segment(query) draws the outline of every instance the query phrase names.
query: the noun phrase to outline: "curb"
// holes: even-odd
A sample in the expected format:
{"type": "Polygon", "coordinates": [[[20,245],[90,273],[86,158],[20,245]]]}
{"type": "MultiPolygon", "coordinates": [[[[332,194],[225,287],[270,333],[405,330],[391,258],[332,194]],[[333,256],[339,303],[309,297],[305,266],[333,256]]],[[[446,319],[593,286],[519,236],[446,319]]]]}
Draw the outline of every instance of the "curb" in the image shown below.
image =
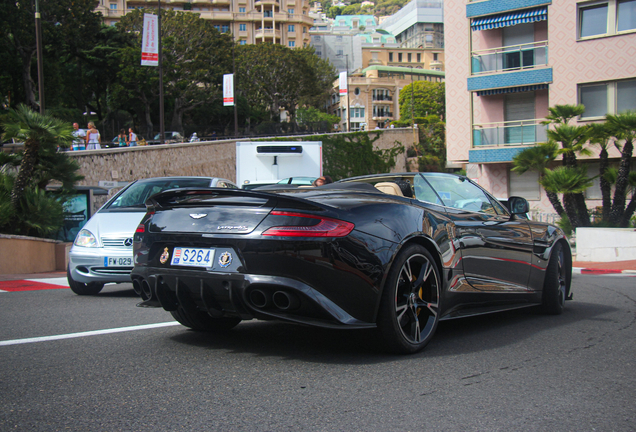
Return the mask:
{"type": "Polygon", "coordinates": [[[578,268],[574,267],[576,268],[572,268],[572,273],[575,274],[598,275],[611,275],[622,274],[636,276],[636,270],[599,269],[595,268],[578,268]]]}

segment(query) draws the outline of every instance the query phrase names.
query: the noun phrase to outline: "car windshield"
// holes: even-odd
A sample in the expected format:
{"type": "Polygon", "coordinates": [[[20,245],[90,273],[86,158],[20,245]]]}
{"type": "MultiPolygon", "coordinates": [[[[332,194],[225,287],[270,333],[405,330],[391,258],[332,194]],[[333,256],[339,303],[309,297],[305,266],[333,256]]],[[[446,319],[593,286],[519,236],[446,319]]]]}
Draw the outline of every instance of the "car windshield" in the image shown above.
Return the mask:
{"type": "Polygon", "coordinates": [[[111,209],[122,208],[145,208],[145,201],[151,196],[157,193],[167,190],[172,189],[194,187],[210,187],[212,181],[208,178],[191,178],[187,179],[184,178],[180,179],[166,179],[150,181],[144,181],[135,183],[129,187],[110,204],[107,208],[111,209]]]}
{"type": "Polygon", "coordinates": [[[485,192],[464,177],[448,175],[436,173],[424,173],[420,176],[416,176],[414,180],[415,195],[418,200],[441,204],[450,207],[467,211],[482,212],[493,214],[506,214],[502,206],[489,198],[485,192]]]}

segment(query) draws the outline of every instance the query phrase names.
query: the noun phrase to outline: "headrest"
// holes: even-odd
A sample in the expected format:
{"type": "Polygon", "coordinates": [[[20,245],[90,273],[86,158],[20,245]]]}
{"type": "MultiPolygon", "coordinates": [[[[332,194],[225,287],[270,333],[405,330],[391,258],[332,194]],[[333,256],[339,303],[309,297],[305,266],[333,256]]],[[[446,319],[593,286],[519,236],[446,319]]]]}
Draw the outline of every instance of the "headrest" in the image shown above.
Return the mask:
{"type": "Polygon", "coordinates": [[[381,182],[376,184],[375,183],[375,188],[379,190],[384,193],[399,196],[403,196],[403,194],[401,190],[397,184],[392,182],[381,182]]]}

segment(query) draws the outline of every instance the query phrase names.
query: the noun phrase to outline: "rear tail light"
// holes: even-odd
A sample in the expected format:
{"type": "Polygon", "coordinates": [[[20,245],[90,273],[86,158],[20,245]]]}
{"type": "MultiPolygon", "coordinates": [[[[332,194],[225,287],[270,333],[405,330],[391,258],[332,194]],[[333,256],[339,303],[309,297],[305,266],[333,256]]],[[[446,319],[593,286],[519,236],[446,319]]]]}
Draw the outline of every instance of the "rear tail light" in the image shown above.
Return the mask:
{"type": "Polygon", "coordinates": [[[299,213],[279,211],[272,211],[269,215],[280,216],[287,216],[295,218],[300,218],[318,220],[318,223],[313,225],[284,225],[271,227],[264,231],[262,235],[267,236],[302,237],[343,237],[349,234],[355,228],[354,224],[336,219],[317,216],[299,213]]]}
{"type": "Polygon", "coordinates": [[[145,231],[145,225],[152,217],[155,213],[154,211],[148,211],[136,229],[135,233],[144,233],[145,231]]]}

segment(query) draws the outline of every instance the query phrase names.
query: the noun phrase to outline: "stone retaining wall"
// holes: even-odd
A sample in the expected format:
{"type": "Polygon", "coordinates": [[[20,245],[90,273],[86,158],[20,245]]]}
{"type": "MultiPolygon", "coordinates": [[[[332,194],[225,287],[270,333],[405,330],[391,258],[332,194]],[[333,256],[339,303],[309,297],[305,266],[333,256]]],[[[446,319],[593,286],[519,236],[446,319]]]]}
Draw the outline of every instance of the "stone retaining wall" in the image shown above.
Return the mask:
{"type": "MultiPolygon", "coordinates": [[[[166,176],[199,176],[222,177],[236,182],[236,140],[214,141],[117,148],[76,152],[68,152],[70,156],[77,160],[80,165],[80,173],[86,178],[79,185],[97,186],[99,181],[110,181],[127,182],[144,178],[166,176]]],[[[413,143],[413,130],[409,128],[381,129],[381,136],[375,143],[376,149],[387,149],[392,147],[398,142],[405,146],[405,149],[413,143]]],[[[407,172],[406,151],[403,156],[398,157],[393,172],[407,172]]],[[[107,200],[108,196],[99,196],[95,198],[94,207],[96,209],[107,200]]],[[[284,137],[273,137],[272,141],[278,140],[284,137]]],[[[379,131],[367,131],[373,135],[379,131]]],[[[239,141],[252,141],[246,138],[239,141]]]]}

